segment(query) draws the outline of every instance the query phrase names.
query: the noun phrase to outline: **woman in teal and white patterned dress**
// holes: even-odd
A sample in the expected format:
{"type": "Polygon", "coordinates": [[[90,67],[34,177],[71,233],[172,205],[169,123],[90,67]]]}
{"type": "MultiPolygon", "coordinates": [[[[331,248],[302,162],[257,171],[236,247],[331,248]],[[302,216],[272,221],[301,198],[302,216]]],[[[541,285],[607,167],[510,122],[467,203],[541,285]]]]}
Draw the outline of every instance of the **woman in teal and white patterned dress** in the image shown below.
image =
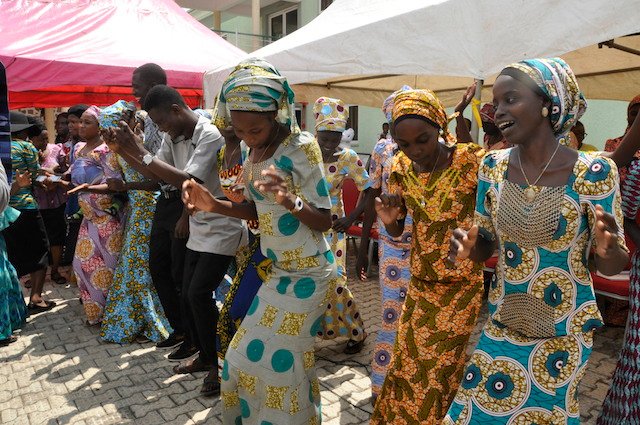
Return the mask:
{"type": "Polygon", "coordinates": [[[206,189],[192,180],[184,183],[182,197],[189,208],[214,212],[246,219],[259,219],[262,252],[274,262],[270,274],[260,288],[227,351],[222,373],[223,424],[274,424],[307,425],[321,423],[319,384],[315,372],[314,337],[321,326],[329,288],[335,285],[337,278],[335,262],[329,246],[323,235],[331,226],[330,201],[320,150],[313,136],[298,129],[294,113],[294,95],[287,81],[272,65],[257,59],[250,59],[237,66],[225,82],[220,94],[215,123],[220,129],[232,122],[235,132],[251,148],[244,166],[245,197],[247,202],[241,204],[214,199],[206,189]]]}
{"type": "Polygon", "coordinates": [[[580,424],[578,388],[592,350],[593,332],[602,322],[595,300],[588,262],[593,261],[600,272],[609,275],[618,273],[627,264],[628,256],[622,231],[622,216],[617,168],[611,159],[578,152],[562,145],[570,129],[587,108],[573,73],[564,61],[554,58],[528,60],[511,65],[502,71],[493,88],[496,124],[507,140],[517,147],[488,153],[480,166],[476,208],[476,225],[468,231],[457,228],[451,242],[451,260],[470,257],[474,262],[486,259],[498,247],[499,259],[489,293],[489,319],[465,371],[461,385],[443,423],[448,424],[580,424]],[[595,245],[595,258],[589,261],[591,245],[595,245]]]}

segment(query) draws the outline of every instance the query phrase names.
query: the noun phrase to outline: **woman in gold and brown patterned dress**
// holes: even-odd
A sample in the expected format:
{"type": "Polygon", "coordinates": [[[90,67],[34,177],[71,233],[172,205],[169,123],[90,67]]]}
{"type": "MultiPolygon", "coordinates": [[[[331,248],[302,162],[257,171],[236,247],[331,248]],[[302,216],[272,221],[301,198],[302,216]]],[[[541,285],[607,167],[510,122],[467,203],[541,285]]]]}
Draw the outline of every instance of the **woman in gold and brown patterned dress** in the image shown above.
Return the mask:
{"type": "Polygon", "coordinates": [[[393,108],[393,136],[401,151],[394,159],[389,180],[389,192],[376,199],[376,209],[390,236],[399,236],[404,227],[404,214],[409,212],[413,218],[413,234],[411,252],[411,279],[400,322],[393,355],[394,359],[377,400],[370,424],[437,424],[443,419],[461,380],[465,358],[465,348],[476,321],[481,303],[483,280],[481,267],[469,261],[461,262],[454,267],[447,261],[450,235],[456,227],[473,222],[478,167],[484,152],[477,144],[457,144],[447,129],[449,119],[442,104],[432,91],[426,90],[404,90],[396,95],[393,108]]]}

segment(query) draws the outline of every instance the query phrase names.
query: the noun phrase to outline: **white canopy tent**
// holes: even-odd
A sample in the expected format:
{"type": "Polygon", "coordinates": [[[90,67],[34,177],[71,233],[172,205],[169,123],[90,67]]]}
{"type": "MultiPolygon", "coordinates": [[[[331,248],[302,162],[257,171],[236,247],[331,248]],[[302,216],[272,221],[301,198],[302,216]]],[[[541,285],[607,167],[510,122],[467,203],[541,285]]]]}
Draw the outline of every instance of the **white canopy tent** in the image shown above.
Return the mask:
{"type": "MultiPolygon", "coordinates": [[[[349,103],[378,107],[386,96],[404,84],[436,90],[447,106],[455,104],[472,79],[485,80],[485,90],[489,90],[496,73],[509,63],[532,57],[563,56],[579,77],[581,87],[588,98],[628,100],[640,90],[640,55],[607,47],[599,48],[597,44],[614,39],[616,43],[640,51],[640,35],[622,37],[640,32],[640,11],[636,0],[452,0],[335,0],[333,4],[310,23],[293,33],[249,55],[263,58],[274,64],[295,86],[297,101],[312,102],[321,95],[339,97],[349,103]]],[[[224,80],[235,64],[207,71],[204,78],[205,100],[211,106],[224,80]]],[[[484,92],[483,99],[490,100],[490,93],[484,92]]]]}

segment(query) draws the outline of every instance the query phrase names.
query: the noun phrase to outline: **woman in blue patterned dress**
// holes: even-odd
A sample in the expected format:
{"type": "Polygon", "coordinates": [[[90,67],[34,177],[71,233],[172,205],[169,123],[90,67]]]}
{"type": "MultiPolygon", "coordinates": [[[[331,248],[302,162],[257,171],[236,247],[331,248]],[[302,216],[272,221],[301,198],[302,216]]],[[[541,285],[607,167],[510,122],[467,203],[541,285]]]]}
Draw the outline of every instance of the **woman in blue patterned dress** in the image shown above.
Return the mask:
{"type": "Polygon", "coordinates": [[[319,385],[315,368],[314,338],[321,326],[329,288],[336,284],[337,278],[335,262],[328,243],[322,234],[331,227],[330,199],[319,147],[311,134],[300,131],[295,119],[294,94],[285,78],[271,65],[258,59],[250,59],[237,66],[225,82],[220,94],[215,125],[223,129],[232,122],[235,133],[251,148],[243,172],[246,202],[241,204],[216,199],[201,185],[192,180],[183,184],[183,199],[188,208],[214,212],[250,220],[259,219],[262,252],[273,261],[270,274],[260,288],[227,351],[222,373],[223,424],[274,424],[307,425],[321,423],[319,385]]]}
{"type": "MultiPolygon", "coordinates": [[[[149,268],[149,251],[150,235],[155,207],[157,193],[150,190],[158,185],[151,182],[130,166],[122,158],[118,157],[123,173],[124,180],[111,179],[107,183],[111,189],[128,194],[129,206],[125,220],[124,240],[122,251],[107,298],[101,333],[102,340],[118,343],[132,343],[137,337],[146,338],[154,342],[165,340],[172,332],[151,279],[149,268]]],[[[120,101],[115,104],[102,110],[101,127],[105,128],[117,126],[125,111],[133,106],[120,101]]],[[[144,146],[154,154],[159,149],[159,143],[154,146],[144,146]]]]}
{"type": "Polygon", "coordinates": [[[451,240],[451,260],[470,258],[475,261],[484,261],[498,246],[499,260],[489,293],[489,319],[466,369],[461,385],[443,423],[540,424],[579,424],[578,387],[592,349],[593,330],[603,325],[596,303],[588,265],[591,245],[595,245],[594,266],[606,275],[618,273],[628,261],[628,252],[624,242],[617,169],[611,159],[575,151],[561,144],[572,126],[584,112],[586,105],[572,71],[563,60],[555,58],[528,60],[511,65],[502,71],[493,88],[496,124],[507,140],[516,147],[487,154],[480,168],[476,208],[476,224],[468,231],[457,228],[451,240]]]}

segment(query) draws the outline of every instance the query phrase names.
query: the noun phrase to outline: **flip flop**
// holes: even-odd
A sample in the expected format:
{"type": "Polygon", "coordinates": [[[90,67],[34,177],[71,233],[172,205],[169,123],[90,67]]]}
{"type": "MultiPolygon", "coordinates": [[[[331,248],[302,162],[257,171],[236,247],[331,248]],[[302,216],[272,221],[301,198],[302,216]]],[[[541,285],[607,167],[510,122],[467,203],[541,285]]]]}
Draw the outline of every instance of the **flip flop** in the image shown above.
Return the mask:
{"type": "Polygon", "coordinates": [[[29,312],[33,314],[38,314],[50,310],[57,305],[54,301],[46,300],[45,301],[45,306],[40,305],[32,303],[29,303],[27,307],[29,312]]]}
{"type": "Polygon", "coordinates": [[[218,372],[217,368],[212,368],[209,372],[205,378],[201,387],[200,394],[206,397],[212,397],[219,396],[221,389],[220,384],[218,380],[218,372]]]}

